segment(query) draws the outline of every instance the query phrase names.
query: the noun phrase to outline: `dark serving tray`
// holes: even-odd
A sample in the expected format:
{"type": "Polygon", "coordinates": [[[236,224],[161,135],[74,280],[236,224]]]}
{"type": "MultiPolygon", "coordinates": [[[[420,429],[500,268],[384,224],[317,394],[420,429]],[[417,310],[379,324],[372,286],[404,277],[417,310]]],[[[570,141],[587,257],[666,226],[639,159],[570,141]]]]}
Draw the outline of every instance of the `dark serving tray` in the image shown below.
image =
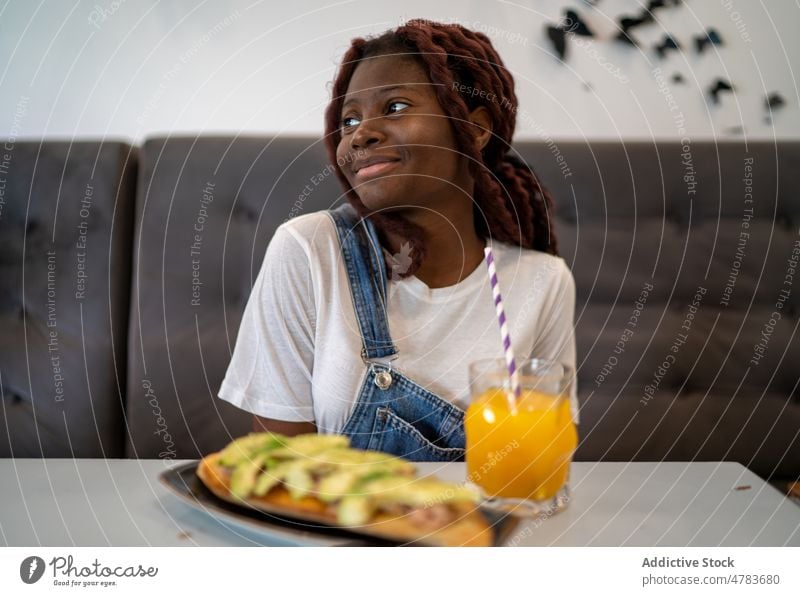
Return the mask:
{"type": "MultiPolygon", "coordinates": [[[[299,539],[305,537],[305,542],[313,541],[313,536],[326,537],[332,540],[340,539],[342,545],[355,546],[426,546],[423,541],[407,542],[398,542],[372,536],[361,531],[357,528],[348,529],[322,524],[315,520],[304,519],[301,515],[293,516],[271,513],[243,505],[236,505],[219,498],[210,491],[196,475],[197,461],[170,468],[159,475],[159,479],[172,493],[192,508],[213,516],[222,521],[245,527],[252,531],[272,535],[288,540],[294,535],[299,539]]],[[[488,509],[480,508],[480,512],[486,519],[493,532],[493,546],[502,546],[513,532],[519,522],[519,518],[513,515],[499,513],[488,509]]]]}

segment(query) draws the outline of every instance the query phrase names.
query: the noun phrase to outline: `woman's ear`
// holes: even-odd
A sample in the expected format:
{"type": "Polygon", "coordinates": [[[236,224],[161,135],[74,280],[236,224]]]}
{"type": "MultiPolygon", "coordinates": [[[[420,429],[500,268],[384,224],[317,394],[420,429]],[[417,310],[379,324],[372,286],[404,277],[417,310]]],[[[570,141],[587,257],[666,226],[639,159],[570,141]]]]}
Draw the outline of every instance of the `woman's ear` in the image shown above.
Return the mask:
{"type": "Polygon", "coordinates": [[[488,110],[485,106],[480,106],[471,111],[468,119],[475,125],[473,128],[473,133],[476,145],[479,152],[489,143],[492,135],[492,122],[490,114],[488,110]]]}

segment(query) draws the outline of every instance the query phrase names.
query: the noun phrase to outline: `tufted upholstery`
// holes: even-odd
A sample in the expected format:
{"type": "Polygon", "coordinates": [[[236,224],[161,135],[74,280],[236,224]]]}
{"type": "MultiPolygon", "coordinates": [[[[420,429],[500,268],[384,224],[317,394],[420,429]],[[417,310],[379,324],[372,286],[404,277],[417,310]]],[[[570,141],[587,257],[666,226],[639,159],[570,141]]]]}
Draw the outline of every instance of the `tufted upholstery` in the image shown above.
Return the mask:
{"type": "Polygon", "coordinates": [[[800,165],[800,143],[694,143],[687,158],[679,143],[657,143],[559,144],[572,175],[565,177],[547,145],[523,146],[522,153],[558,198],[560,250],[572,267],[578,291],[576,318],[582,425],[579,460],[737,460],[764,475],[795,477],[800,473],[800,395],[798,391],[800,351],[796,328],[800,293],[800,267],[794,275],[794,287],[783,284],[793,250],[800,249],[800,199],[796,173],[800,165]],[[763,330],[778,309],[781,315],[757,364],[750,364],[763,330]],[[779,309],[780,290],[792,290],[779,309]],[[752,203],[745,203],[746,185],[752,187],[752,203]]]}
{"type": "MultiPolygon", "coordinates": [[[[799,143],[696,142],[684,149],[677,142],[520,143],[517,148],[557,199],[559,251],[573,269],[577,284],[578,383],[582,410],[578,460],[737,460],[764,476],[800,478],[800,410],[797,326],[799,288],[784,284],[794,246],[800,246],[799,143]],[[745,176],[752,189],[752,203],[745,203],[745,176]],[[779,301],[780,319],[770,322],[779,301]]],[[[273,230],[286,218],[333,205],[339,198],[339,187],[316,138],[151,138],[143,147],[136,189],[135,228],[130,242],[131,272],[130,324],[127,335],[127,378],[118,370],[129,428],[117,427],[116,434],[127,434],[125,454],[136,457],[196,457],[249,430],[250,417],[215,397],[233,348],[242,311],[273,230]]],[[[17,398],[9,398],[9,375],[14,376],[26,350],[16,347],[1,352],[5,413],[17,398]]],[[[11,248],[2,255],[21,253],[21,236],[6,241],[11,248]]],[[[69,364],[70,378],[83,372],[83,357],[69,364]]],[[[114,333],[118,363],[126,335],[114,333]]],[[[30,429],[11,437],[14,446],[25,444],[30,429]]],[[[19,278],[19,261],[1,261],[19,278]]],[[[2,317],[14,310],[4,292],[2,317]]],[[[26,395],[15,380],[12,395],[26,395]]],[[[119,403],[119,393],[111,393],[106,402],[119,403]]],[[[12,209],[24,214],[23,203],[12,209]]]]}
{"type": "Polygon", "coordinates": [[[216,397],[234,345],[240,318],[273,231],[295,210],[296,214],[327,208],[337,196],[335,177],[324,165],[324,147],[307,139],[284,139],[270,144],[269,139],[202,138],[198,139],[152,139],[144,145],[137,203],[137,226],[135,234],[128,395],[128,414],[132,429],[127,454],[142,457],[167,457],[174,448],[180,457],[192,457],[220,447],[232,437],[249,432],[253,418],[216,397]],[[313,191],[295,206],[300,191],[308,184],[313,191]]]}
{"type": "Polygon", "coordinates": [[[0,415],[0,457],[67,457],[122,457],[125,436],[123,415],[130,285],[130,256],[137,150],[120,142],[16,142],[4,142],[0,149],[0,303],[0,389],[2,396],[0,415]]]}

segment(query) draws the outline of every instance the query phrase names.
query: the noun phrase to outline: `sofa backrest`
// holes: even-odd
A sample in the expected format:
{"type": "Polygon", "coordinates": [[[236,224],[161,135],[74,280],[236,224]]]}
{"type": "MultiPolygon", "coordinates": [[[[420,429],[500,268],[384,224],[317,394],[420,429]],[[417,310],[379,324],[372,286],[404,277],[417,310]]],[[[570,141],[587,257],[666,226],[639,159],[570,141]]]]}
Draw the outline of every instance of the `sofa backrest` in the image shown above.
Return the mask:
{"type": "Polygon", "coordinates": [[[137,197],[133,258],[132,312],[129,339],[128,415],[130,430],[127,454],[138,457],[198,457],[251,430],[252,417],[216,397],[232,352],[241,316],[271,235],[286,218],[329,207],[337,198],[335,174],[325,163],[322,144],[311,139],[223,138],[151,139],[144,144],[137,197]]]}
{"type": "MultiPolygon", "coordinates": [[[[738,460],[765,475],[798,473],[800,407],[796,398],[798,342],[793,339],[799,292],[783,298],[780,318],[756,364],[749,365],[763,328],[769,324],[798,235],[800,202],[797,198],[799,143],[700,143],[535,142],[515,146],[557,199],[557,231],[562,255],[572,267],[577,285],[578,380],[582,405],[579,459],[634,460],[689,459],[738,460]]],[[[317,139],[176,138],[151,140],[144,146],[137,204],[128,410],[131,427],[130,455],[195,457],[250,429],[250,417],[215,398],[235,341],[239,319],[271,234],[287,218],[340,202],[340,188],[317,139]]]]}
{"type": "MultiPolygon", "coordinates": [[[[137,179],[137,152],[120,143],[16,143],[9,172],[0,167],[0,274],[2,423],[8,438],[0,444],[0,455],[198,457],[249,431],[252,417],[215,397],[234,347],[242,312],[273,232],[285,219],[338,204],[341,190],[318,138],[200,137],[149,139],[140,150],[137,179]],[[54,269],[59,363],[64,400],[58,402],[48,323],[48,250],[56,249],[54,269]],[[84,218],[88,223],[85,298],[74,298],[80,282],[77,243],[84,218]],[[81,214],[88,183],[93,186],[88,219],[81,214]]],[[[800,252],[800,142],[560,142],[520,142],[516,148],[556,198],[559,251],[573,270],[577,287],[576,325],[581,422],[578,460],[736,460],[764,476],[800,477],[800,420],[797,263],[800,252]]]]}
{"type": "Polygon", "coordinates": [[[0,457],[122,457],[124,448],[124,402],[130,286],[130,246],[132,234],[137,150],[122,142],[8,142],[0,144],[0,366],[2,405],[0,412],[0,457]]]}
{"type": "Polygon", "coordinates": [[[795,271],[800,244],[800,142],[702,142],[602,142],[523,145],[521,152],[558,199],[560,248],[575,276],[578,295],[576,318],[581,416],[581,444],[576,457],[588,460],[736,460],[765,476],[797,477],[800,472],[800,395],[798,391],[800,346],[797,336],[800,270],[795,271]]]}

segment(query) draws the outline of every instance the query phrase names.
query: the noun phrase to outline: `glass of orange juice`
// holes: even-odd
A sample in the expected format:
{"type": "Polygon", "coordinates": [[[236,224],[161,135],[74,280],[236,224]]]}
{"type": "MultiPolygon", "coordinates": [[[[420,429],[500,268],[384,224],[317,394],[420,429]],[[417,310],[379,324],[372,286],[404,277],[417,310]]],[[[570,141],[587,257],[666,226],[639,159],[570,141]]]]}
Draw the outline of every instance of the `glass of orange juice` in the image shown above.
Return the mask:
{"type": "Polygon", "coordinates": [[[570,499],[568,482],[570,464],[577,445],[577,433],[570,409],[570,395],[574,375],[570,367],[551,360],[531,359],[518,363],[519,397],[512,390],[507,365],[504,359],[477,360],[469,365],[470,401],[465,418],[467,479],[480,487],[490,507],[523,515],[551,514],[565,508],[570,499]]]}

